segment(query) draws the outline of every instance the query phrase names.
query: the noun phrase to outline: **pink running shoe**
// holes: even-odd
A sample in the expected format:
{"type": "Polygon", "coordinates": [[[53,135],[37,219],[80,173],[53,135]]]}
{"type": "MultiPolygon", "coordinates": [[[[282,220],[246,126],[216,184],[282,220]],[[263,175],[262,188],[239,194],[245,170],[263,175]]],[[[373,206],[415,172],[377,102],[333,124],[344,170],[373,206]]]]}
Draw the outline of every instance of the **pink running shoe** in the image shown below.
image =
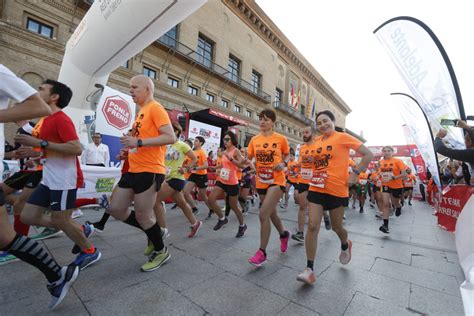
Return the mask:
{"type": "Polygon", "coordinates": [[[263,251],[259,249],[255,254],[253,257],[249,258],[248,262],[253,265],[257,267],[259,267],[263,265],[266,261],[266,257],[263,251]]]}
{"type": "Polygon", "coordinates": [[[288,242],[291,236],[290,232],[286,231],[285,231],[287,234],[287,236],[282,238],[281,236],[280,239],[280,243],[281,241],[280,248],[280,249],[282,253],[286,252],[286,251],[288,247],[288,242]]]}
{"type": "Polygon", "coordinates": [[[298,281],[303,282],[307,284],[311,284],[315,283],[316,279],[314,272],[309,268],[305,268],[305,269],[302,273],[298,274],[297,279],[298,281]]]}
{"type": "Polygon", "coordinates": [[[351,257],[352,241],[350,240],[347,241],[348,245],[348,248],[345,250],[341,250],[341,253],[339,259],[341,264],[345,264],[344,265],[349,263],[351,259],[351,257]]]}

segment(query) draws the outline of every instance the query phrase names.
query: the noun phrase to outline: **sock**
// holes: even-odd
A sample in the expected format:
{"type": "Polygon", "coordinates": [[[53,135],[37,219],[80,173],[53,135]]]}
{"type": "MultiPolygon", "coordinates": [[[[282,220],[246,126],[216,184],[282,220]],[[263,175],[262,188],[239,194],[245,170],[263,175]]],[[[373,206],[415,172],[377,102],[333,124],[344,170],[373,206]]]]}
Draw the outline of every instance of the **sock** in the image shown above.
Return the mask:
{"type": "Polygon", "coordinates": [[[163,241],[161,235],[161,231],[159,226],[157,222],[153,226],[146,230],[144,230],[149,240],[153,243],[155,251],[161,251],[164,247],[163,241]]]}
{"type": "Polygon", "coordinates": [[[96,249],[95,246],[91,246],[91,247],[85,250],[83,250],[81,251],[88,254],[92,254],[95,253],[96,249]]]}
{"type": "MultiPolygon", "coordinates": [[[[109,214],[105,212],[104,213],[102,217],[98,223],[99,225],[104,226],[105,226],[106,223],[110,217],[110,214],[109,214]]],[[[133,211],[132,213],[134,213],[133,211]]]]}
{"type": "Polygon", "coordinates": [[[258,249],[261,250],[264,254],[266,258],[267,254],[265,250],[261,248],[258,249]]]}
{"type": "Polygon", "coordinates": [[[75,203],[75,207],[78,208],[87,205],[93,204],[97,204],[97,202],[95,198],[83,198],[79,199],[76,199],[75,203]]]}
{"type": "Polygon", "coordinates": [[[143,230],[139,223],[137,221],[135,216],[135,212],[133,210],[130,215],[124,222],[125,223],[132,226],[141,229],[139,230],[143,230]]]}
{"type": "Polygon", "coordinates": [[[14,215],[14,231],[21,235],[28,236],[29,228],[30,226],[23,223],[20,219],[20,215],[14,215]]]}
{"type": "Polygon", "coordinates": [[[344,251],[348,249],[348,243],[346,242],[345,244],[341,244],[341,249],[344,251]]]}
{"type": "Polygon", "coordinates": [[[384,224],[382,224],[386,227],[388,227],[389,223],[389,219],[383,219],[384,224]]]}
{"type": "Polygon", "coordinates": [[[223,221],[226,219],[226,216],[224,216],[218,220],[223,221]]]}
{"type": "Polygon", "coordinates": [[[42,272],[50,283],[60,280],[61,274],[60,275],[61,267],[57,263],[39,243],[27,237],[17,234],[13,240],[3,251],[6,251],[20,259],[34,266],[42,272]]]}
{"type": "Polygon", "coordinates": [[[280,238],[284,238],[288,237],[289,233],[288,231],[284,231],[281,235],[280,233],[280,238]]]}
{"type": "Polygon", "coordinates": [[[313,272],[314,262],[314,261],[307,260],[307,268],[310,268],[313,272]]]}

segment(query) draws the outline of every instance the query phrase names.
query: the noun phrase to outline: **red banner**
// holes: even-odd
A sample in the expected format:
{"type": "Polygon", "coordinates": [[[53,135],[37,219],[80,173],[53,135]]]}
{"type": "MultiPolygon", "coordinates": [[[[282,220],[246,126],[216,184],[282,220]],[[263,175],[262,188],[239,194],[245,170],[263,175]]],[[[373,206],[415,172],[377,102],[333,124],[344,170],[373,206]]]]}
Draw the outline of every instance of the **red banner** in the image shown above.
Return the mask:
{"type": "Polygon", "coordinates": [[[466,185],[455,185],[444,188],[442,195],[441,200],[437,208],[438,225],[443,228],[451,232],[455,231],[456,222],[465,205],[471,196],[474,192],[474,188],[466,185]]]}

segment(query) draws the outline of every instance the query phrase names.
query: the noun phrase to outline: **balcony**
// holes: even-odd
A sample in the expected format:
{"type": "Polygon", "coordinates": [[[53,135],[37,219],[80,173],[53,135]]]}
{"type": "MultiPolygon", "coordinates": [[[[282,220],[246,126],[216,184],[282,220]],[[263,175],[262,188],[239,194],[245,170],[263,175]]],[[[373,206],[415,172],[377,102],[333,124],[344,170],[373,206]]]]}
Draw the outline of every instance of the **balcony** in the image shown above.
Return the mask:
{"type": "Polygon", "coordinates": [[[216,75],[229,82],[234,84],[243,89],[247,92],[261,99],[267,103],[271,103],[271,96],[255,86],[234,74],[230,73],[227,69],[200,55],[195,51],[166,34],[159,38],[157,42],[166,46],[167,48],[171,49],[180,55],[206,68],[216,75]]]}
{"type": "Polygon", "coordinates": [[[278,109],[296,119],[305,124],[305,126],[312,126],[310,127],[316,128],[316,122],[307,117],[303,114],[288,105],[284,104],[280,101],[276,101],[272,103],[272,104],[274,108],[278,109]]]}

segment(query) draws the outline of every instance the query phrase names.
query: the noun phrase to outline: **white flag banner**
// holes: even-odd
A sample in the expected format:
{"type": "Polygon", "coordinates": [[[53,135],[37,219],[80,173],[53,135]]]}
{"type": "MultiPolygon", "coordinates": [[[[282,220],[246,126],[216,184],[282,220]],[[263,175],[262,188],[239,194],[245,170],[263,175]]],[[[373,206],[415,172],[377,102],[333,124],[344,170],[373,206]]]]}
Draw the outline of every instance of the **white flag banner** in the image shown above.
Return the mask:
{"type": "Polygon", "coordinates": [[[433,140],[429,125],[421,109],[414,99],[405,94],[399,93],[392,93],[396,101],[396,105],[399,107],[401,116],[413,139],[427,167],[431,173],[437,186],[441,189],[441,184],[439,176],[438,163],[436,153],[434,149],[433,140]]]}
{"type": "Polygon", "coordinates": [[[190,120],[189,123],[188,134],[188,138],[194,140],[198,136],[202,136],[205,140],[205,144],[201,147],[207,154],[211,151],[217,154],[217,150],[220,145],[221,135],[221,128],[194,120],[190,120]]]}
{"type": "Polygon", "coordinates": [[[440,129],[444,128],[449,130],[447,139],[454,148],[461,149],[465,148],[463,134],[461,128],[441,126],[441,119],[465,119],[461,96],[454,71],[447,55],[440,42],[432,31],[422,22],[411,17],[397,17],[386,22],[377,28],[374,33],[388,53],[415,98],[428,118],[431,127],[434,134],[440,129]]]}

